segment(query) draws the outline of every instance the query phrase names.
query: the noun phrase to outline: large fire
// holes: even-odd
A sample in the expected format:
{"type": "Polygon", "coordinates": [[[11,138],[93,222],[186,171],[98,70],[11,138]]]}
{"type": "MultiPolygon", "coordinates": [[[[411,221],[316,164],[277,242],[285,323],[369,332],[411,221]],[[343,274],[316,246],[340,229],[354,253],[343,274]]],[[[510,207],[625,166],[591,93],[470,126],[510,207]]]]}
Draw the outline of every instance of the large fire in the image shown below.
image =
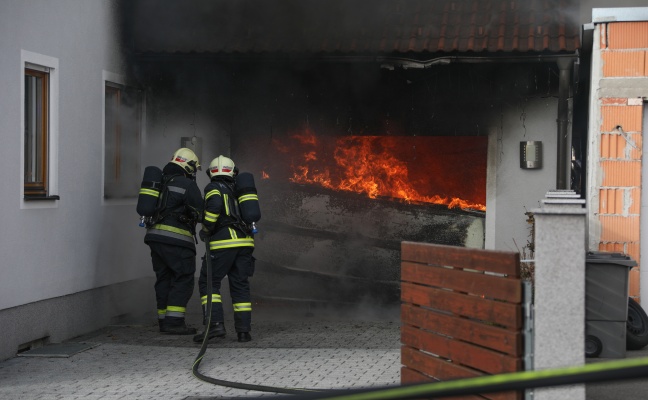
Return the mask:
{"type": "Polygon", "coordinates": [[[316,136],[312,130],[306,129],[292,136],[291,146],[275,143],[277,149],[292,156],[292,182],[303,184],[316,184],[329,189],[365,193],[369,198],[387,197],[409,202],[421,202],[445,205],[451,208],[471,209],[485,211],[485,179],[486,159],[485,138],[461,137],[348,136],[333,138],[316,136]]]}

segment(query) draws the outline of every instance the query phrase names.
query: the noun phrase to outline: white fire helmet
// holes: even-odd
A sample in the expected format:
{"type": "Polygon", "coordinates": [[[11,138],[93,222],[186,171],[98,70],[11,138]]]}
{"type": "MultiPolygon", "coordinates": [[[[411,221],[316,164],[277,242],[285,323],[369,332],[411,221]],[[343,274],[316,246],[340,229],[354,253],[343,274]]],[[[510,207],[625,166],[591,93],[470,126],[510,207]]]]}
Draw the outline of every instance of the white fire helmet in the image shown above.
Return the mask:
{"type": "Polygon", "coordinates": [[[181,167],[189,174],[195,174],[197,170],[201,169],[198,158],[192,150],[187,148],[179,148],[173,155],[171,162],[181,167]]]}
{"type": "Polygon", "coordinates": [[[235,164],[231,159],[221,155],[213,159],[210,164],[207,172],[210,178],[217,176],[224,176],[235,177],[235,164]]]}

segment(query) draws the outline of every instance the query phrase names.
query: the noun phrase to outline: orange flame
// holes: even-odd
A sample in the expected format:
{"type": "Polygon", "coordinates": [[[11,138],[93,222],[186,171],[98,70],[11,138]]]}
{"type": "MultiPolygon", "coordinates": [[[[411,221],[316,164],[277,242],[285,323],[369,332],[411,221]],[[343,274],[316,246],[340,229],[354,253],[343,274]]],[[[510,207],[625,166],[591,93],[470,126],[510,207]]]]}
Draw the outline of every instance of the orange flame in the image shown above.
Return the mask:
{"type": "MultiPolygon", "coordinates": [[[[332,149],[325,143],[321,143],[311,130],[307,129],[299,134],[292,136],[295,142],[307,146],[293,165],[292,182],[303,184],[317,184],[329,189],[364,193],[370,198],[385,197],[400,199],[407,202],[421,202],[446,205],[450,208],[471,209],[485,211],[485,205],[455,197],[421,194],[414,186],[417,181],[410,178],[410,166],[426,167],[404,161],[395,154],[402,151],[404,141],[400,137],[401,149],[398,148],[398,138],[387,136],[349,136],[337,138],[332,149]],[[326,163],[328,154],[328,166],[326,163]]],[[[424,186],[422,182],[427,179],[418,179],[419,186],[424,186]]]]}

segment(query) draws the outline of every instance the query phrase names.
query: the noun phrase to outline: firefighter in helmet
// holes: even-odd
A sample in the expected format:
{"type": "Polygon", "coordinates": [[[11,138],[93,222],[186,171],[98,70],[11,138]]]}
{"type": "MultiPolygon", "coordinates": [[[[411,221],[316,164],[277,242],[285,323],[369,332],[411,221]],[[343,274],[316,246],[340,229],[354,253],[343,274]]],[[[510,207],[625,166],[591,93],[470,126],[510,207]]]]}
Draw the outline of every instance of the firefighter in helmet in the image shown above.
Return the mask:
{"type": "Polygon", "coordinates": [[[156,276],[155,291],[160,332],[179,335],[196,334],[196,329],[187,326],[185,320],[186,307],[193,293],[196,264],[196,249],[195,226],[202,217],[203,201],[201,192],[195,181],[196,171],[200,169],[199,160],[193,151],[187,148],[179,148],[162,170],[163,175],[159,209],[154,221],[148,228],[144,241],[150,248],[153,267],[156,276]]]}
{"type": "MultiPolygon", "coordinates": [[[[254,240],[250,229],[242,220],[239,206],[235,191],[235,178],[237,171],[233,160],[221,155],[212,160],[207,173],[211,181],[204,189],[205,207],[200,237],[208,247],[207,255],[210,256],[212,282],[207,282],[207,260],[203,259],[199,280],[199,289],[204,316],[203,323],[206,327],[209,317],[206,313],[209,300],[213,304],[208,334],[208,339],[225,336],[224,315],[220,294],[221,282],[227,275],[232,300],[235,328],[239,342],[251,341],[251,303],[249,278],[253,273],[254,266],[253,261],[254,240]],[[208,285],[212,285],[212,299],[207,299],[208,285]]],[[[194,342],[203,342],[205,331],[194,336],[194,342]]]]}

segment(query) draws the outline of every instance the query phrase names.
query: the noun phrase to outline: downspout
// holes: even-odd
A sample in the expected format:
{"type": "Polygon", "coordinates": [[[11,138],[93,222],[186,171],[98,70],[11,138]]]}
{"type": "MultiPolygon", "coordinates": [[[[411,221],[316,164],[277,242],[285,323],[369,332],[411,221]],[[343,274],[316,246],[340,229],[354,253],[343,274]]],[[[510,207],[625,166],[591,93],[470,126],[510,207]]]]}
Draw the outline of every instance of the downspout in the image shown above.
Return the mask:
{"type": "Polygon", "coordinates": [[[569,182],[568,178],[571,165],[571,158],[569,152],[570,147],[569,120],[569,102],[571,79],[571,75],[573,67],[573,59],[567,58],[558,59],[557,64],[559,68],[559,88],[557,120],[557,164],[556,189],[569,189],[569,182]]]}

